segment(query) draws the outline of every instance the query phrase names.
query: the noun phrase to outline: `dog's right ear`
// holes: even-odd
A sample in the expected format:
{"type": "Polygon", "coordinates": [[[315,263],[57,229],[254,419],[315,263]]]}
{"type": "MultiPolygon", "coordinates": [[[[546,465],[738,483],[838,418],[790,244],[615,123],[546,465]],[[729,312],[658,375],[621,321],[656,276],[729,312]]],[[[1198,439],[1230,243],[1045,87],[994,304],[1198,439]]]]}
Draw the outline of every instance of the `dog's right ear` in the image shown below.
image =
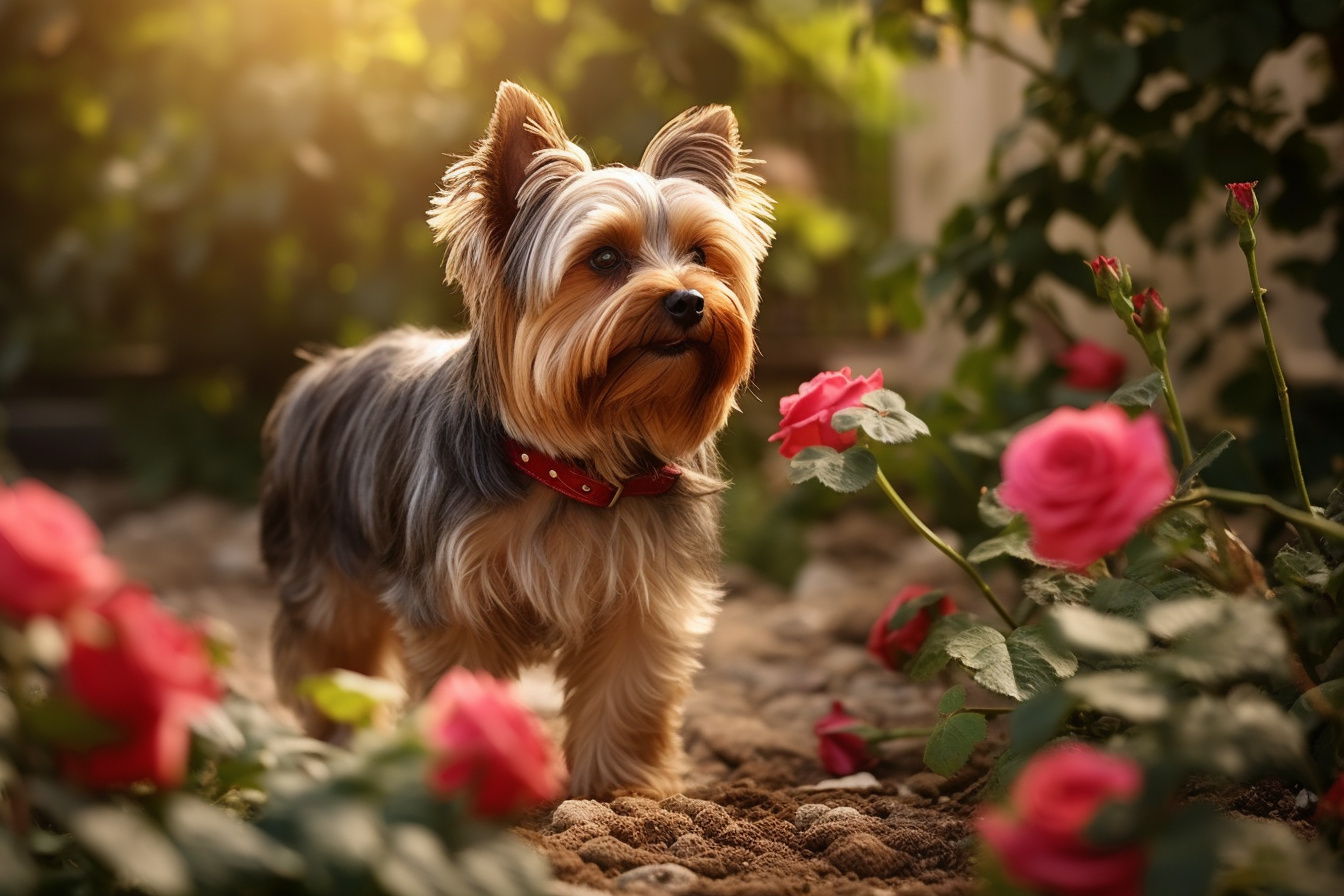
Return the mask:
{"type": "Polygon", "coordinates": [[[501,82],[486,135],[471,154],[449,167],[428,216],[437,242],[447,242],[446,279],[462,281],[469,302],[473,297],[472,280],[483,275],[497,279],[501,250],[522,203],[535,201],[569,175],[592,169],[588,156],[568,139],[554,110],[546,101],[515,83],[501,82]]]}

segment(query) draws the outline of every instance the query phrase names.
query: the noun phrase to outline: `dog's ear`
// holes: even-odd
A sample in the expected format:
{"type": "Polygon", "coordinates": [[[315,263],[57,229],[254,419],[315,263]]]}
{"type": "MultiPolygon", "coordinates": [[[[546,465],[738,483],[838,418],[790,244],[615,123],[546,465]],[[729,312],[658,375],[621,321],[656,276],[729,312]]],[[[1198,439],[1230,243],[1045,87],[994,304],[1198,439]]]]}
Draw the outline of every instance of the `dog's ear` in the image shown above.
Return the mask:
{"type": "Polygon", "coordinates": [[[448,280],[459,279],[471,294],[469,278],[490,271],[493,278],[505,238],[523,202],[536,198],[570,175],[592,168],[588,156],[568,139],[556,113],[546,101],[515,83],[504,81],[498,88],[493,113],[485,136],[472,153],[449,168],[428,215],[437,240],[449,243],[446,263],[448,280]]]}
{"type": "Polygon", "coordinates": [[[761,255],[774,234],[765,222],[770,217],[771,201],[761,189],[764,180],[750,170],[760,161],[751,158],[749,151],[742,148],[737,118],[728,106],[710,105],[689,109],[666,124],[649,143],[639,165],[640,169],[656,178],[684,178],[700,184],[718,195],[737,210],[747,225],[762,240],[761,255]]]}

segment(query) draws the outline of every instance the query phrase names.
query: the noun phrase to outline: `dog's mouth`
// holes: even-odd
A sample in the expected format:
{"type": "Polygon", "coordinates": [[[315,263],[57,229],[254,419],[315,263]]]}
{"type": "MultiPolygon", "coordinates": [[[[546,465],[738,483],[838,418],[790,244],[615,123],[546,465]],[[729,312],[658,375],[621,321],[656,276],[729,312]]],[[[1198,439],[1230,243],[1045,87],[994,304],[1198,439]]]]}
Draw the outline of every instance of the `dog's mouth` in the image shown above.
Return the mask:
{"type": "Polygon", "coordinates": [[[681,340],[673,343],[655,344],[648,346],[648,351],[653,354],[662,357],[676,357],[684,354],[692,350],[695,346],[690,340],[681,340]]]}

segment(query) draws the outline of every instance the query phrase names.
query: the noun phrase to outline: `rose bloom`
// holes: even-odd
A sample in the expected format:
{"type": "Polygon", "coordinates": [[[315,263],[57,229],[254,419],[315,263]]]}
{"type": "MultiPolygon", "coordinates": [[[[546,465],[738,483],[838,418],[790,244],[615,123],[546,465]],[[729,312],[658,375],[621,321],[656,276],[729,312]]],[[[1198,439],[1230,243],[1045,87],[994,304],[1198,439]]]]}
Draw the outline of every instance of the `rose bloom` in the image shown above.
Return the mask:
{"type": "Polygon", "coordinates": [[[453,669],[440,679],[426,700],[423,718],[423,734],[434,755],[429,774],[430,787],[439,794],[452,795],[469,788],[473,812],[482,817],[497,817],[525,810],[554,799],[561,792],[553,749],[537,718],[519,702],[508,684],[483,673],[476,673],[459,667],[453,669]]]}
{"type": "Polygon", "coordinates": [[[119,734],[115,741],[65,755],[67,773],[93,788],[121,788],[147,779],[162,788],[174,788],[182,782],[188,755],[191,720],[217,702],[221,693],[201,633],[169,614],[144,587],[127,585],[99,606],[71,618],[70,654],[66,670],[67,691],[83,707],[110,724],[119,734]]]}
{"type": "Polygon", "coordinates": [[[1080,389],[1112,391],[1118,387],[1122,381],[1126,365],[1124,356],[1108,349],[1094,341],[1085,339],[1077,342],[1055,356],[1054,361],[1067,372],[1063,381],[1068,385],[1080,389]]]}
{"type": "Polygon", "coordinates": [[[957,612],[957,607],[949,597],[944,596],[933,604],[922,608],[902,626],[894,630],[889,630],[889,623],[903,605],[933,590],[928,585],[912,584],[903,589],[892,599],[873,625],[867,641],[867,651],[885,667],[894,671],[922,646],[935,619],[957,612]]]}
{"type": "Polygon", "coordinates": [[[860,736],[845,729],[862,724],[860,720],[847,714],[841,701],[833,701],[831,712],[814,723],[814,731],[818,736],[818,754],[823,767],[832,774],[840,776],[849,775],[876,765],[878,760],[870,753],[867,742],[860,736]]]}
{"type": "Polygon", "coordinates": [[[1131,422],[1123,409],[1109,404],[1098,404],[1086,410],[1063,407],[1019,432],[1010,442],[1001,459],[1004,480],[998,491],[1002,504],[1025,515],[1032,532],[1032,549],[1039,557],[1080,569],[1123,545],[1174,491],[1176,481],[1161,423],[1150,413],[1131,422]]]}
{"type": "Polygon", "coordinates": [[[1095,277],[1101,277],[1104,271],[1106,275],[1118,281],[1121,277],[1118,259],[1115,257],[1099,256],[1087,262],[1095,277]]]}
{"type": "Polygon", "coordinates": [[[1146,861],[1139,845],[1107,849],[1091,845],[1082,838],[1087,826],[1106,802],[1133,800],[1142,788],[1142,770],[1130,759],[1107,754],[1083,744],[1074,743],[1044,750],[1028,763],[1011,787],[1009,808],[987,807],[976,818],[976,829],[1009,877],[1021,886],[1052,896],[1139,896],[1146,861]]]}
{"type": "Polygon", "coordinates": [[[102,554],[102,538],[96,526],[73,500],[32,479],[19,481],[12,489],[0,484],[0,613],[21,622],[38,615],[61,616],[77,604],[97,602],[111,592],[119,582],[118,565],[102,554]]]}
{"type": "Polygon", "coordinates": [[[839,433],[831,427],[831,417],[836,411],[860,406],[863,395],[883,387],[882,371],[878,368],[870,377],[852,377],[849,366],[837,371],[823,372],[801,385],[797,394],[782,398],[780,402],[781,423],[779,431],[769,437],[769,442],[781,441],[780,454],[791,459],[804,448],[821,445],[842,451],[856,444],[858,434],[854,431],[839,433]]]}

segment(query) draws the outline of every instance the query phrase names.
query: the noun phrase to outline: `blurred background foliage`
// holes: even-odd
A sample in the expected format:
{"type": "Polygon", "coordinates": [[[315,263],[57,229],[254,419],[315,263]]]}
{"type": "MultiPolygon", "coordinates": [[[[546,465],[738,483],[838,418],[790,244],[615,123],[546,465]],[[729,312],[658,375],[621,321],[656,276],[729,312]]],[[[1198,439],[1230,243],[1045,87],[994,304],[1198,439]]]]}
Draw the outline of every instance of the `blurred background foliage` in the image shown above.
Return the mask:
{"type": "MultiPolygon", "coordinates": [[[[1098,251],[1106,227],[1126,217],[1160,253],[1188,256],[1234,231],[1204,224],[1196,209],[1220,199],[1222,181],[1260,179],[1266,227],[1329,232],[1329,251],[1281,261],[1280,271],[1331,301],[1323,325],[1335,354],[1344,354],[1344,265],[1338,137],[1344,46],[1339,0],[966,1],[959,0],[201,0],[0,0],[0,380],[14,453],[31,469],[112,461],[131,471],[145,500],[197,486],[247,499],[256,492],[258,424],[304,343],[355,343],[394,323],[460,327],[459,301],[445,285],[423,214],[445,164],[482,134],[497,82],[511,78],[548,97],[597,162],[633,162],[661,122],[690,104],[732,103],[750,147],[766,160],[780,235],[765,269],[759,381],[724,445],[736,482],[727,516],[729,552],[785,578],[800,561],[801,522],[830,508],[822,489],[787,490],[765,444],[777,399],[835,357],[836,339],[873,339],[893,378],[903,344],[942,302],[970,337],[949,383],[919,398],[936,436],[902,450],[903,483],[950,526],[973,531],[977,488],[990,479],[992,443],[948,435],[991,432],[1061,400],[1053,366],[1023,371],[1013,360],[1042,324],[1066,331],[1055,303],[1094,299],[1087,272],[1058,222],[1085,230],[1098,251]],[[984,163],[987,186],[950,216],[932,245],[893,232],[892,145],[919,105],[900,91],[906,66],[975,49],[1010,59],[1030,72],[1024,113],[984,163]],[[1257,77],[1269,58],[1310,41],[1311,104],[1297,109],[1257,77]],[[985,10],[1028,18],[1049,50],[1032,57],[981,26],[985,10]]],[[[1244,471],[1277,492],[1283,485],[1272,393],[1232,382],[1224,391],[1227,410],[1260,426],[1244,471]]],[[[1308,469],[1326,472],[1339,453],[1340,389],[1295,393],[1308,469]]],[[[1216,354],[1214,332],[1184,363],[1197,367],[1216,354]]],[[[1254,326],[1244,307],[1230,306],[1226,326],[1254,326]]]]}

